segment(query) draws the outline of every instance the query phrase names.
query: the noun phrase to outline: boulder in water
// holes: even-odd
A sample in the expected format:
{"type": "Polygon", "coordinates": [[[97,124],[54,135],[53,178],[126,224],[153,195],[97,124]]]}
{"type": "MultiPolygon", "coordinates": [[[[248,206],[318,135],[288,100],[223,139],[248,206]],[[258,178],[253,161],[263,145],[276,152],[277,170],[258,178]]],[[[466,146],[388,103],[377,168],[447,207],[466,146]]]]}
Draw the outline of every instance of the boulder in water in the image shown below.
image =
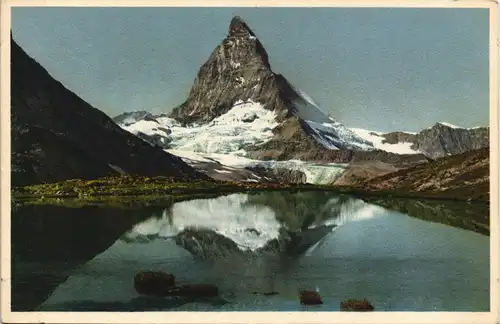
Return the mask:
{"type": "Polygon", "coordinates": [[[373,311],[374,309],[373,305],[366,299],[360,300],[352,299],[351,299],[343,301],[340,305],[341,311],[355,311],[359,312],[364,311],[373,311]]]}
{"type": "Polygon", "coordinates": [[[134,278],[134,286],[136,290],[139,294],[155,296],[164,296],[168,294],[169,289],[175,286],[175,277],[171,274],[160,272],[147,271],[138,273],[134,278]]]}
{"type": "Polygon", "coordinates": [[[304,305],[316,305],[323,304],[321,297],[317,291],[306,291],[302,290],[304,291],[300,291],[299,295],[300,303],[304,305]]]}

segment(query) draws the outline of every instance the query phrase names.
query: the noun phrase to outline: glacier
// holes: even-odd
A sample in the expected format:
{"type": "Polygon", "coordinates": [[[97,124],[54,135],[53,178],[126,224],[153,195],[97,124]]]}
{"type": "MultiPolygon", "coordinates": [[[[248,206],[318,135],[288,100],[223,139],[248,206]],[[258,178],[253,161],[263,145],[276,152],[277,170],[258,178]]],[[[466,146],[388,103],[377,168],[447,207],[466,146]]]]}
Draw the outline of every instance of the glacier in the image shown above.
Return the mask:
{"type": "MultiPolygon", "coordinates": [[[[280,168],[303,172],[306,177],[306,182],[312,184],[330,184],[335,182],[344,172],[349,164],[332,163],[324,164],[306,162],[298,160],[278,161],[262,161],[250,159],[243,156],[239,156],[235,154],[209,154],[197,153],[190,151],[186,151],[171,149],[166,151],[174,155],[181,157],[186,163],[191,164],[194,162],[217,162],[224,166],[228,166],[234,168],[253,168],[276,169],[280,168]]],[[[247,179],[247,181],[255,181],[255,179],[247,179]]],[[[231,172],[222,170],[222,172],[231,172]]]]}
{"type": "Polygon", "coordinates": [[[153,121],[142,120],[130,125],[120,125],[126,130],[136,135],[140,133],[150,136],[158,135],[164,137],[170,148],[181,151],[187,151],[199,153],[231,154],[245,155],[244,147],[248,146],[263,143],[271,139],[273,135],[272,129],[279,124],[275,121],[276,116],[274,112],[266,109],[261,104],[251,101],[239,101],[234,104],[233,108],[223,115],[204,125],[192,125],[188,127],[182,127],[181,124],[174,119],[166,117],[160,117],[153,121]]]}
{"type": "MultiPolygon", "coordinates": [[[[326,164],[310,163],[296,160],[286,161],[260,161],[246,158],[245,147],[261,144],[270,140],[274,136],[272,131],[278,124],[275,112],[264,108],[262,104],[249,100],[245,101],[239,100],[234,105],[227,113],[216,118],[207,124],[184,127],[174,119],[167,117],[157,117],[156,119],[140,120],[132,124],[119,125],[124,129],[144,139],[141,135],[145,135],[151,139],[161,139],[153,141],[157,145],[161,145],[167,152],[180,157],[188,164],[200,162],[216,162],[234,168],[261,167],[266,169],[281,168],[300,171],[305,174],[307,183],[316,184],[330,184],[340,177],[348,165],[343,164],[326,164]]],[[[250,178],[245,181],[258,181],[254,178],[250,178]]],[[[347,129],[342,131],[351,135],[347,129]]]]}

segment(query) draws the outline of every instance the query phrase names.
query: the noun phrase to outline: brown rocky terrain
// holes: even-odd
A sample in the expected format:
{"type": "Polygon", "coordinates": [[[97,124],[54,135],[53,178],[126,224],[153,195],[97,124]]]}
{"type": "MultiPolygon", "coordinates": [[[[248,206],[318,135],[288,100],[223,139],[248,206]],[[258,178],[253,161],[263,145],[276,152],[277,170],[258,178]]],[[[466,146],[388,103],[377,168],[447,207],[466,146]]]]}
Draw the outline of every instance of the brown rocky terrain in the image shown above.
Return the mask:
{"type": "Polygon", "coordinates": [[[353,185],[357,185],[367,180],[380,176],[398,171],[398,168],[391,164],[378,161],[361,161],[355,162],[349,164],[345,171],[342,175],[335,183],[335,185],[346,186],[353,185]]]}
{"type": "Polygon", "coordinates": [[[489,201],[489,147],[447,157],[440,158],[428,163],[401,170],[378,177],[370,179],[360,184],[359,187],[369,191],[388,191],[398,193],[418,193],[433,197],[453,198],[467,200],[474,200],[489,201]]]}

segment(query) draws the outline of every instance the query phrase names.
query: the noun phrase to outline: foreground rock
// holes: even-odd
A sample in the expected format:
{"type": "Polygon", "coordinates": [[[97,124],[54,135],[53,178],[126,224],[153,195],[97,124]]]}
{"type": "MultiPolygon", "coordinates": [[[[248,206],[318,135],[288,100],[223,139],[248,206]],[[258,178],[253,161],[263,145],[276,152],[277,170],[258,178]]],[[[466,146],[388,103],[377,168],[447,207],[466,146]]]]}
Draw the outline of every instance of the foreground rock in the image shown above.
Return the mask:
{"type": "Polygon", "coordinates": [[[355,311],[359,312],[366,311],[372,311],[375,309],[367,299],[360,300],[350,299],[349,300],[343,301],[340,305],[341,311],[355,311]]]}
{"type": "Polygon", "coordinates": [[[179,158],[154,147],[119,127],[105,114],[91,106],[50,76],[48,72],[29,56],[11,39],[11,162],[12,186],[55,182],[70,179],[94,179],[99,177],[126,174],[153,176],[169,176],[180,179],[209,179],[204,175],[197,172],[179,158]]]}
{"type": "Polygon", "coordinates": [[[318,292],[314,291],[300,291],[299,296],[300,303],[304,305],[316,305],[323,304],[321,297],[318,292]]]}

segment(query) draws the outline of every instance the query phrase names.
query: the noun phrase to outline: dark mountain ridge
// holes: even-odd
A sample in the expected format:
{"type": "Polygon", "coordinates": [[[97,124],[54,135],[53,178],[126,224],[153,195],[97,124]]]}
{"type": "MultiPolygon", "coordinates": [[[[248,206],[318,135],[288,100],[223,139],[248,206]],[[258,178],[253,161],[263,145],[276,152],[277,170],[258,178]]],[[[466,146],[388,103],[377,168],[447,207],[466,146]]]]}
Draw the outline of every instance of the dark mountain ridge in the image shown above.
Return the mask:
{"type": "Polygon", "coordinates": [[[87,103],[50,76],[48,72],[33,59],[15,42],[11,35],[11,142],[12,186],[61,181],[74,178],[84,178],[88,179],[123,174],[154,176],[169,176],[180,179],[209,178],[196,171],[178,158],[150,145],[116,125],[109,117],[87,103]]]}

